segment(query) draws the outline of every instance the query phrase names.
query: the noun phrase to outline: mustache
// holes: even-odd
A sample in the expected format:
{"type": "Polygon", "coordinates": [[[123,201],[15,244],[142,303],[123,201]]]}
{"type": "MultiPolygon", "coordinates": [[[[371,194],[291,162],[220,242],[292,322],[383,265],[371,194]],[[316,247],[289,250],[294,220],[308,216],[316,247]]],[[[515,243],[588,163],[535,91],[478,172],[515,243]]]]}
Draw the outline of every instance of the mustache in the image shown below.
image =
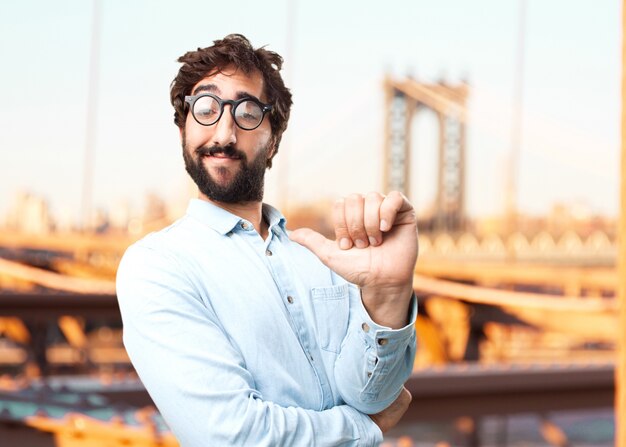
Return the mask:
{"type": "Polygon", "coordinates": [[[238,158],[246,161],[246,154],[242,151],[233,146],[228,146],[224,147],[218,146],[213,146],[209,147],[203,146],[195,150],[196,155],[201,156],[213,156],[218,154],[222,154],[228,157],[234,158],[238,158]]]}

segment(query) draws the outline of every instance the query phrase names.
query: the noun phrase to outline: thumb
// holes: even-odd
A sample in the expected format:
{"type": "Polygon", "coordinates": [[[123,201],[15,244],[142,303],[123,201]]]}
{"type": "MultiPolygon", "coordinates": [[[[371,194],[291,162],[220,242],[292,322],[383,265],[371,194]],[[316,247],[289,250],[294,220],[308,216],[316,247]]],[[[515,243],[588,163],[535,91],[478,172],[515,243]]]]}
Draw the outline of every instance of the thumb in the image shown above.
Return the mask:
{"type": "Polygon", "coordinates": [[[324,264],[327,264],[331,252],[336,244],[314,230],[307,228],[300,228],[289,233],[289,237],[292,241],[296,242],[305,247],[315,254],[324,264]]]}

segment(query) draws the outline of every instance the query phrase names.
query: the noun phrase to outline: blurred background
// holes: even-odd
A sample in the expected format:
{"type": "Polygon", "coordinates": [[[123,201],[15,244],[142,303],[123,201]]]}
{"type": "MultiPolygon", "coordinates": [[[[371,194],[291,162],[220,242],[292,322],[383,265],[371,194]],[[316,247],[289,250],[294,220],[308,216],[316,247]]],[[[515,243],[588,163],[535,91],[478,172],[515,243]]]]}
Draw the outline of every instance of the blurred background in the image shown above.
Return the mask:
{"type": "Polygon", "coordinates": [[[195,190],[184,169],[179,136],[169,99],[169,85],[178,71],[178,56],[235,32],[284,56],[283,75],[294,96],[293,114],[266,184],[266,201],[284,210],[290,229],[308,225],[328,234],[330,206],[337,197],[354,192],[402,190],[417,207],[420,223],[420,255],[414,280],[421,307],[416,328],[420,345],[409,387],[415,399],[402,423],[385,437],[386,446],[613,446],[615,430],[613,404],[617,334],[616,271],[620,146],[621,6],[619,1],[451,0],[308,2],[292,0],[221,2],[140,0],[26,1],[0,3],[0,123],[0,436],[16,445],[177,445],[132,371],[121,342],[121,324],[114,294],[115,270],[129,243],[180,218],[195,190]]]}

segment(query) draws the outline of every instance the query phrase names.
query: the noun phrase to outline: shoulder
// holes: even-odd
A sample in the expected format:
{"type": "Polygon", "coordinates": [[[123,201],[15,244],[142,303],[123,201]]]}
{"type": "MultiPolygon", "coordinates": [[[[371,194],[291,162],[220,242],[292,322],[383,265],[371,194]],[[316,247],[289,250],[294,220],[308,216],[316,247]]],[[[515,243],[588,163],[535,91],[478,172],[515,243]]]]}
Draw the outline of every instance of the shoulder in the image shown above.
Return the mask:
{"type": "Polygon", "coordinates": [[[132,244],[126,250],[119,264],[117,276],[118,281],[126,279],[142,277],[157,277],[161,272],[169,276],[178,271],[182,271],[181,260],[185,260],[185,248],[193,238],[195,222],[186,215],[161,230],[150,233],[132,244]]]}
{"type": "Polygon", "coordinates": [[[189,216],[185,215],[168,226],[158,231],[153,232],[146,235],[129,246],[123,256],[122,262],[134,259],[142,261],[146,257],[150,258],[154,257],[175,259],[179,254],[187,251],[189,246],[193,246],[194,241],[201,232],[196,221],[189,216]]]}
{"type": "Polygon", "coordinates": [[[188,256],[184,255],[185,251],[183,247],[191,237],[186,234],[193,230],[185,229],[188,220],[184,217],[171,225],[159,231],[151,233],[129,246],[123,256],[118,267],[116,281],[117,294],[121,309],[126,311],[137,306],[141,307],[147,303],[161,300],[171,295],[198,296],[197,289],[193,280],[189,277],[188,256]]]}

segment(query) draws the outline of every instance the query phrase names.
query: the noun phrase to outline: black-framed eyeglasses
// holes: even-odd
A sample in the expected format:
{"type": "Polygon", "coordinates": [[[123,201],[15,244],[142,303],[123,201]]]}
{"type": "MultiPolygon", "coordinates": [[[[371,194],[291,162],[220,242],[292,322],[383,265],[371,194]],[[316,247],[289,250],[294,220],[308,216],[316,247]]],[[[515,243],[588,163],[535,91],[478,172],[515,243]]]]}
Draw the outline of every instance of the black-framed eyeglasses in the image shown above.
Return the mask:
{"type": "Polygon", "coordinates": [[[260,126],[266,113],[272,109],[272,105],[265,104],[252,97],[246,97],[236,100],[224,100],[213,94],[204,93],[194,96],[185,96],[185,102],[189,104],[194,118],[199,124],[206,126],[211,126],[218,122],[224,111],[224,106],[228,103],[231,107],[230,111],[233,118],[238,127],[244,130],[253,130],[260,126]]]}

